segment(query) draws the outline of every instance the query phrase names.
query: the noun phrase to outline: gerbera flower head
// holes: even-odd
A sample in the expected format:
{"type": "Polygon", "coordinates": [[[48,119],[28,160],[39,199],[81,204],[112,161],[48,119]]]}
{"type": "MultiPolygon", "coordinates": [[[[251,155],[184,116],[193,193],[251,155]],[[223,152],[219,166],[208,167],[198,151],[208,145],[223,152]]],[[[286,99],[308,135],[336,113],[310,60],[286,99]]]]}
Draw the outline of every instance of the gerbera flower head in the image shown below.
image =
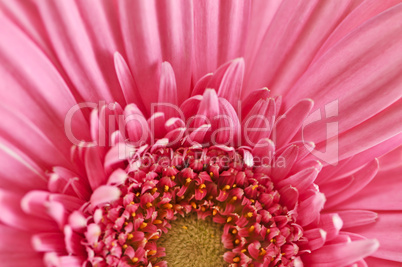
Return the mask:
{"type": "Polygon", "coordinates": [[[393,222],[400,217],[399,195],[393,192],[399,188],[398,172],[402,169],[401,153],[402,127],[400,58],[402,5],[395,1],[380,4],[370,1],[284,1],[280,2],[230,1],[106,1],[93,4],[86,1],[1,2],[1,30],[6,36],[0,43],[1,77],[6,83],[0,94],[5,100],[0,109],[5,121],[0,130],[1,173],[0,206],[1,259],[6,266],[144,266],[333,266],[393,264],[402,260],[397,242],[400,229],[393,222]]]}

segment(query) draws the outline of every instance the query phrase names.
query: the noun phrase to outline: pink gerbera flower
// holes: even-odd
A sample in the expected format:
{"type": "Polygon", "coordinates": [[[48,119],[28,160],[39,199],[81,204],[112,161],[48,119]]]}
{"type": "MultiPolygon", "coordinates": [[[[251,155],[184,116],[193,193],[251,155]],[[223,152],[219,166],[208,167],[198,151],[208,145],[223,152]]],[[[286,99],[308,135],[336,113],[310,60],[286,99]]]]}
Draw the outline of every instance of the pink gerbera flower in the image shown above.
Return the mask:
{"type": "Polygon", "coordinates": [[[287,1],[128,1],[21,1],[0,2],[0,81],[0,117],[0,258],[2,266],[349,266],[400,266],[402,259],[401,195],[402,181],[402,6],[401,1],[287,1]]]}

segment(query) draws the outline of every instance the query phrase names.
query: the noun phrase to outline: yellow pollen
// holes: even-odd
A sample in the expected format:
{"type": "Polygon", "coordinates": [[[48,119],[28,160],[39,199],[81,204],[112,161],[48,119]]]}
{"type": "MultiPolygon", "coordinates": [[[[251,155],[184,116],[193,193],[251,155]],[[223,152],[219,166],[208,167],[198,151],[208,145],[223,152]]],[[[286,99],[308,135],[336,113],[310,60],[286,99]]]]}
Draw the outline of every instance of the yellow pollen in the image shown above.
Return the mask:
{"type": "Polygon", "coordinates": [[[122,247],[123,249],[127,249],[128,245],[126,244],[125,243],[122,247]]]}
{"type": "Polygon", "coordinates": [[[131,240],[134,236],[133,237],[133,233],[132,235],[131,233],[127,235],[127,239],[131,240]]]}
{"type": "Polygon", "coordinates": [[[251,203],[254,203],[256,201],[254,199],[250,199],[251,203]]]}
{"type": "Polygon", "coordinates": [[[203,212],[207,211],[206,210],[206,209],[203,205],[201,208],[202,213],[203,212]]]}
{"type": "Polygon", "coordinates": [[[140,194],[138,191],[136,194],[137,198],[140,194]]]}
{"type": "Polygon", "coordinates": [[[207,187],[206,186],[205,184],[201,184],[199,188],[199,189],[203,189],[207,187]]]}
{"type": "Polygon", "coordinates": [[[238,239],[236,239],[235,242],[236,245],[240,244],[240,240],[238,239]]]}
{"type": "Polygon", "coordinates": [[[236,188],[237,185],[235,184],[234,183],[232,187],[235,188],[236,188]]]}
{"type": "Polygon", "coordinates": [[[162,221],[158,219],[157,219],[152,222],[155,224],[162,224],[162,221]]]}
{"type": "Polygon", "coordinates": [[[111,246],[116,246],[115,242],[113,242],[112,241],[111,246]]]}
{"type": "Polygon", "coordinates": [[[155,235],[153,236],[149,239],[153,239],[154,240],[159,238],[159,235],[155,235]]]}
{"type": "Polygon", "coordinates": [[[191,182],[191,178],[186,178],[186,185],[187,185],[191,182]]]}
{"type": "Polygon", "coordinates": [[[252,190],[255,190],[258,186],[259,185],[254,185],[252,188],[252,190]]]}
{"type": "Polygon", "coordinates": [[[171,179],[174,180],[176,180],[174,179],[176,178],[174,174],[172,177],[171,175],[171,179]]]}
{"type": "Polygon", "coordinates": [[[229,216],[226,221],[227,221],[227,223],[231,222],[233,219],[233,218],[229,216]]]}
{"type": "Polygon", "coordinates": [[[259,254],[261,256],[263,256],[267,253],[265,249],[263,248],[261,248],[261,250],[259,254]]]}
{"type": "Polygon", "coordinates": [[[128,224],[128,222],[124,222],[124,225],[127,226],[128,224]]]}
{"type": "Polygon", "coordinates": [[[130,214],[132,215],[130,216],[135,217],[136,215],[136,213],[134,212],[130,214]]]}
{"type": "Polygon", "coordinates": [[[266,230],[267,234],[270,234],[271,230],[269,229],[266,230]]]}
{"type": "Polygon", "coordinates": [[[139,261],[139,258],[135,257],[131,260],[135,263],[139,261]]]}
{"type": "Polygon", "coordinates": [[[253,232],[255,230],[255,226],[254,225],[250,226],[249,231],[249,232],[253,232]]]}
{"type": "Polygon", "coordinates": [[[233,262],[237,263],[240,262],[240,257],[235,257],[233,260],[233,262]]]}
{"type": "Polygon", "coordinates": [[[184,226],[181,227],[186,230],[188,229],[188,227],[184,226]]]}
{"type": "Polygon", "coordinates": [[[233,196],[235,197],[232,197],[231,201],[234,202],[237,200],[237,196],[233,196]]]}
{"type": "Polygon", "coordinates": [[[140,225],[140,229],[142,229],[146,227],[147,227],[148,224],[144,222],[140,225]]]}
{"type": "Polygon", "coordinates": [[[250,218],[254,215],[253,214],[252,212],[248,212],[245,216],[246,218],[250,218]]]}
{"type": "Polygon", "coordinates": [[[165,185],[164,187],[164,191],[167,192],[168,192],[170,188],[168,187],[170,186],[165,185]]]}
{"type": "Polygon", "coordinates": [[[282,256],[286,255],[286,253],[281,253],[282,256]]]}
{"type": "Polygon", "coordinates": [[[232,232],[232,234],[237,234],[238,233],[237,229],[233,229],[232,232]]]}
{"type": "Polygon", "coordinates": [[[211,194],[209,197],[208,195],[208,200],[212,200],[214,198],[211,194]]]}
{"type": "Polygon", "coordinates": [[[229,185],[225,185],[222,190],[225,191],[230,189],[230,186],[229,185]]]}
{"type": "Polygon", "coordinates": [[[275,243],[276,241],[274,238],[270,240],[271,243],[275,243]]]}
{"type": "Polygon", "coordinates": [[[152,250],[148,252],[149,253],[147,254],[151,256],[156,254],[158,252],[156,250],[152,250]]]}
{"type": "Polygon", "coordinates": [[[197,209],[197,206],[195,202],[192,202],[190,203],[193,208],[196,209],[197,209]]]}
{"type": "Polygon", "coordinates": [[[151,190],[152,195],[153,194],[156,193],[158,189],[155,187],[151,190]]]}
{"type": "Polygon", "coordinates": [[[214,209],[212,213],[214,217],[216,215],[218,211],[215,209],[214,209]]]}
{"type": "Polygon", "coordinates": [[[130,204],[133,205],[136,203],[133,201],[131,201],[130,204]]]}
{"type": "Polygon", "coordinates": [[[248,249],[245,249],[241,250],[241,253],[245,253],[247,250],[248,249]]]}
{"type": "Polygon", "coordinates": [[[148,208],[152,207],[152,203],[148,202],[147,204],[146,202],[146,207],[148,208]]]}
{"type": "Polygon", "coordinates": [[[208,174],[212,177],[213,176],[213,172],[211,172],[208,174]]]}
{"type": "Polygon", "coordinates": [[[168,209],[170,209],[174,206],[172,204],[168,203],[167,203],[162,206],[162,207],[168,209]]]}

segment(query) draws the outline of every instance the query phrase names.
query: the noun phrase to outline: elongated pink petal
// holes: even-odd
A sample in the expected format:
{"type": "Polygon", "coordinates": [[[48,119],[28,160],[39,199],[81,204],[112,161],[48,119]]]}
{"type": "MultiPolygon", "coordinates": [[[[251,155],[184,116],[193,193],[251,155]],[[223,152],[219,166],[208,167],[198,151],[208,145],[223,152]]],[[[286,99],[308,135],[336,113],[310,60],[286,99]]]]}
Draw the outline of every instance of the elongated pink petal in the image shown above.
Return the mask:
{"type": "Polygon", "coordinates": [[[274,99],[271,98],[267,99],[262,99],[257,102],[253,107],[246,117],[242,120],[242,128],[243,140],[247,145],[251,146],[255,146],[259,140],[265,138],[269,138],[272,130],[275,118],[275,103],[274,99]]]}
{"type": "Polygon", "coordinates": [[[315,59],[319,58],[327,51],[338,42],[348,34],[352,32],[366,21],[372,18],[390,8],[400,3],[400,0],[388,0],[386,1],[382,1],[381,3],[377,1],[362,1],[362,3],[350,12],[347,16],[338,26],[331,34],[331,36],[326,40],[324,44],[316,54],[315,59]]]}
{"type": "Polygon", "coordinates": [[[116,74],[118,78],[123,94],[127,104],[135,103],[140,109],[144,111],[146,110],[143,103],[142,99],[141,99],[139,90],[137,86],[129,68],[126,62],[120,53],[116,52],[114,54],[114,62],[116,74]]]}
{"type": "Polygon", "coordinates": [[[162,61],[160,40],[158,32],[158,22],[155,1],[141,1],[121,1],[117,2],[119,10],[119,16],[121,25],[125,50],[128,59],[128,63],[140,92],[145,107],[148,114],[150,113],[150,103],[154,102],[157,95],[157,90],[159,83],[159,65],[162,61]],[[134,16],[132,14],[137,10],[142,10],[134,16]]]}
{"type": "Polygon", "coordinates": [[[232,59],[242,56],[244,44],[241,40],[245,37],[250,6],[249,1],[231,1],[217,2],[212,0],[204,1],[196,0],[194,4],[194,59],[197,63],[193,68],[193,74],[194,80],[197,80],[206,74],[213,71],[220,65],[232,59]],[[226,10],[231,10],[231,12],[226,12],[226,10]]]}
{"type": "Polygon", "coordinates": [[[380,243],[376,240],[363,240],[361,241],[357,241],[346,244],[338,244],[325,246],[311,254],[303,256],[302,255],[303,263],[307,264],[312,267],[319,266],[335,267],[340,266],[346,266],[355,262],[369,255],[378,249],[380,243]]]}
{"type": "Polygon", "coordinates": [[[2,238],[2,242],[0,242],[0,249],[2,253],[9,252],[26,252],[24,253],[32,252],[34,251],[31,245],[31,234],[28,232],[18,230],[12,227],[8,227],[3,225],[0,225],[0,234],[2,238]]]}
{"type": "Polygon", "coordinates": [[[41,252],[49,252],[47,251],[56,252],[65,252],[65,246],[62,233],[40,233],[42,234],[37,234],[32,237],[32,245],[36,251],[41,252]]]}
{"type": "Polygon", "coordinates": [[[338,214],[341,218],[343,222],[343,229],[346,228],[354,227],[369,224],[374,223],[378,216],[375,212],[358,210],[344,210],[346,211],[341,211],[337,212],[338,214]]]}
{"type": "Polygon", "coordinates": [[[326,208],[331,208],[354,195],[365,187],[374,177],[377,174],[379,166],[378,165],[378,160],[375,160],[370,163],[366,165],[360,170],[353,175],[353,180],[351,184],[343,191],[327,199],[326,208]]]}
{"type": "Polygon", "coordinates": [[[303,226],[307,225],[319,219],[320,212],[322,209],[324,205],[325,201],[325,197],[323,194],[316,192],[310,192],[310,196],[306,199],[301,202],[299,207],[298,210],[299,212],[298,223],[303,226]]]}
{"type": "Polygon", "coordinates": [[[25,230],[48,231],[50,230],[57,231],[57,227],[55,223],[50,220],[42,219],[33,216],[29,216],[23,212],[20,206],[20,202],[21,198],[16,195],[1,189],[0,192],[0,212],[2,215],[0,218],[1,222],[7,225],[18,229],[25,230]]]}
{"type": "Polygon", "coordinates": [[[113,62],[113,57],[104,57],[103,60],[107,64],[103,64],[101,70],[99,60],[100,55],[95,54],[100,47],[93,46],[93,40],[90,39],[91,34],[87,32],[83,19],[75,2],[61,0],[57,2],[36,2],[37,7],[44,22],[44,25],[47,31],[52,48],[57,52],[57,58],[63,66],[69,77],[79,91],[78,93],[84,97],[84,99],[91,101],[100,99],[112,102],[113,100],[122,101],[123,97],[120,90],[113,91],[109,89],[119,85],[115,75],[106,76],[107,73],[113,73],[114,69],[113,62]],[[109,70],[103,72],[103,68],[109,70]],[[87,89],[92,87],[92,91],[87,89]]]}
{"type": "Polygon", "coordinates": [[[103,168],[99,153],[97,147],[90,147],[86,149],[85,159],[85,163],[88,180],[93,191],[101,185],[106,183],[106,176],[103,170],[103,168]]]}
{"type": "MultiPolygon", "coordinates": [[[[304,97],[311,97],[315,102],[315,107],[324,110],[331,103],[338,102],[329,111],[338,113],[337,118],[339,122],[339,132],[341,133],[361,123],[398,100],[402,95],[401,85],[402,78],[399,72],[399,68],[402,58],[398,52],[402,47],[402,40],[399,30],[401,26],[399,19],[402,12],[402,6],[399,5],[384,12],[360,27],[343,39],[318,60],[305,72],[303,76],[288,93],[285,97],[287,101],[286,106],[291,105],[304,97]]],[[[322,127],[324,122],[309,126],[317,139],[312,141],[317,142],[325,138],[326,127],[322,127]]]]}
{"type": "Polygon", "coordinates": [[[308,230],[303,233],[303,237],[304,236],[309,240],[308,245],[310,250],[316,250],[320,248],[325,244],[326,238],[327,233],[324,230],[317,228],[309,230],[308,230]]]}
{"type": "MultiPolygon", "coordinates": [[[[400,134],[402,131],[402,109],[400,108],[402,104],[402,99],[401,99],[376,115],[355,127],[343,133],[338,136],[334,136],[325,142],[317,143],[316,148],[317,151],[321,151],[325,148],[328,153],[322,154],[312,151],[312,154],[320,158],[323,162],[323,164],[337,164],[339,161],[352,156],[358,154],[400,134]],[[375,135],[371,134],[376,131],[375,135]]],[[[384,152],[388,152],[386,148],[384,152]]]]}
{"type": "Polygon", "coordinates": [[[156,1],[157,9],[159,36],[162,45],[161,50],[162,56],[164,60],[170,63],[174,71],[178,91],[181,93],[176,96],[179,104],[189,97],[190,93],[191,76],[192,64],[193,64],[191,55],[193,54],[194,28],[193,13],[194,15],[193,2],[191,1],[183,1],[185,2],[164,0],[162,1],[156,1]]]}
{"type": "Polygon", "coordinates": [[[241,57],[240,59],[234,60],[232,64],[230,65],[222,79],[220,86],[218,90],[218,96],[224,98],[229,101],[233,108],[237,110],[240,103],[238,102],[240,98],[244,75],[244,61],[241,57]]]}
{"type": "Polygon", "coordinates": [[[278,94],[283,94],[299,77],[309,65],[317,51],[324,42],[328,36],[336,27],[341,19],[351,11],[358,1],[327,2],[317,1],[299,1],[295,3],[294,1],[282,1],[273,18],[254,57],[247,75],[248,84],[247,89],[254,89],[268,84],[278,94]]]}
{"type": "Polygon", "coordinates": [[[293,137],[297,133],[304,122],[304,120],[307,116],[313,107],[314,103],[311,99],[305,99],[307,100],[302,100],[290,108],[280,117],[278,119],[275,126],[275,130],[277,134],[275,137],[276,145],[279,148],[288,143],[293,137]]]}
{"type": "Polygon", "coordinates": [[[167,62],[163,62],[161,66],[160,82],[159,86],[158,97],[158,103],[157,110],[164,113],[167,119],[168,119],[174,116],[176,117],[181,114],[176,115],[176,111],[178,102],[178,95],[176,83],[175,74],[173,70],[171,65],[167,62]]]}
{"type": "Polygon", "coordinates": [[[401,175],[402,167],[396,168],[384,171],[380,171],[369,184],[356,194],[343,203],[339,204],[338,207],[342,207],[342,209],[362,209],[391,211],[392,210],[400,210],[400,205],[402,198],[400,190],[402,183],[400,176],[401,175]]]}
{"type": "Polygon", "coordinates": [[[120,190],[117,187],[104,185],[105,186],[101,186],[94,191],[91,197],[91,205],[94,207],[113,201],[118,199],[121,194],[120,190]]]}
{"type": "Polygon", "coordinates": [[[2,165],[0,169],[1,178],[1,187],[9,189],[12,192],[18,192],[22,193],[34,189],[46,189],[46,185],[47,179],[44,172],[41,169],[33,160],[29,158],[17,149],[0,138],[0,161],[2,165]],[[24,179],[14,179],[17,177],[24,177],[24,179]]]}

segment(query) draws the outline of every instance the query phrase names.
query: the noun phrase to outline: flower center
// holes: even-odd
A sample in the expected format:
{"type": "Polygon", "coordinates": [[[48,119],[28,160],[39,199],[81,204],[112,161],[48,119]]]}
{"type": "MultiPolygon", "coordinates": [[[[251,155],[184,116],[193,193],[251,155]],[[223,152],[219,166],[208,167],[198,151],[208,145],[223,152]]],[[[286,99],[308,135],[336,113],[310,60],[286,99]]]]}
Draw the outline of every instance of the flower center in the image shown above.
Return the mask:
{"type": "Polygon", "coordinates": [[[221,238],[223,234],[223,227],[220,225],[213,222],[211,218],[207,218],[204,220],[196,218],[198,217],[194,213],[181,218],[179,218],[171,223],[172,228],[157,241],[157,245],[165,248],[166,257],[164,259],[168,262],[168,266],[173,267],[192,266],[196,267],[219,266],[223,266],[227,265],[223,259],[223,255],[226,250],[221,242],[221,238]]]}
{"type": "Polygon", "coordinates": [[[266,166],[248,166],[243,159],[245,152],[220,147],[200,148],[182,148],[177,149],[161,148],[151,151],[144,151],[136,154],[121,167],[126,170],[126,179],[116,186],[121,192],[120,199],[88,211],[93,214],[93,224],[89,225],[86,235],[88,255],[94,255],[92,262],[101,261],[110,266],[224,266],[223,262],[236,266],[251,266],[251,264],[290,265],[298,254],[299,249],[298,245],[302,235],[302,228],[296,224],[296,214],[288,209],[269,177],[266,166]]]}

